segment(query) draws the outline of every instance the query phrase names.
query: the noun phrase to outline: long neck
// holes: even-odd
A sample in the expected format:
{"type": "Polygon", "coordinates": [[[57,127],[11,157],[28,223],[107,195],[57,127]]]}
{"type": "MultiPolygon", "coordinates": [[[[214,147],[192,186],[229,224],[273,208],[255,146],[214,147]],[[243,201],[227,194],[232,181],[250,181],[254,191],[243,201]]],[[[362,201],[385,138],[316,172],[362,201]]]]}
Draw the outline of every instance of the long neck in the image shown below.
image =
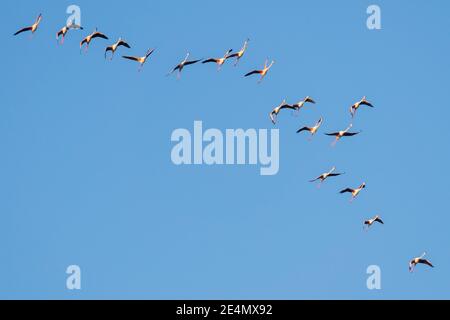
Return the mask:
{"type": "Polygon", "coordinates": [[[248,46],[248,41],[249,40],[245,41],[244,45],[241,51],[244,52],[245,52],[248,46]]]}
{"type": "Polygon", "coordinates": [[[352,127],[352,125],[351,125],[343,132],[347,133],[352,127]]]}

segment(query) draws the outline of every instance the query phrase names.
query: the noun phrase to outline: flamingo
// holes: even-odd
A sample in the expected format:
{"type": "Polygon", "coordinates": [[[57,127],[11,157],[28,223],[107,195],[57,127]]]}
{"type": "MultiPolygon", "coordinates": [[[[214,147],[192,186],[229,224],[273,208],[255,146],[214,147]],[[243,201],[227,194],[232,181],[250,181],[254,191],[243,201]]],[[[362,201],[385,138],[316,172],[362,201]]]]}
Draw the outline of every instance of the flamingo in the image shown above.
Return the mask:
{"type": "Polygon", "coordinates": [[[86,44],[86,48],[85,50],[87,53],[91,41],[96,38],[100,38],[108,40],[109,38],[105,35],[102,33],[98,32],[97,28],[96,28],[93,33],[89,35],[80,42],[80,51],[84,44],[86,44]]]}
{"type": "Polygon", "coordinates": [[[227,59],[236,58],[236,60],[234,66],[236,67],[241,58],[243,57],[248,47],[249,39],[247,39],[244,44],[241,50],[238,52],[231,54],[230,53],[227,57],[227,59]]]}
{"type": "Polygon", "coordinates": [[[234,50],[231,49],[229,50],[228,50],[222,58],[212,58],[205,60],[202,62],[203,64],[210,63],[216,63],[218,67],[218,71],[220,71],[221,68],[226,61],[229,57],[228,55],[234,50]]]}
{"type": "Polygon", "coordinates": [[[62,29],[58,31],[56,35],[56,39],[57,41],[61,38],[60,42],[61,46],[64,42],[66,34],[70,31],[68,30],[84,30],[84,28],[72,22],[73,23],[69,25],[65,25],[62,29]]]}
{"type": "Polygon", "coordinates": [[[362,190],[366,188],[366,183],[363,183],[361,186],[355,189],[349,188],[345,189],[340,192],[341,194],[350,193],[352,194],[352,197],[351,202],[356,199],[362,190]]]}
{"type": "Polygon", "coordinates": [[[328,133],[325,135],[330,136],[335,136],[336,138],[332,145],[333,147],[341,138],[345,137],[349,137],[357,135],[361,133],[361,131],[359,132],[349,132],[349,130],[353,127],[352,123],[346,130],[332,133],[328,133]]]}
{"type": "Polygon", "coordinates": [[[16,36],[24,32],[31,31],[32,35],[34,35],[34,34],[38,28],[42,20],[42,14],[39,14],[37,18],[33,24],[32,25],[21,29],[14,34],[14,36],[16,36]]]}
{"type": "Polygon", "coordinates": [[[304,99],[297,103],[293,105],[297,111],[301,110],[306,104],[307,103],[317,104],[316,103],[314,99],[313,99],[309,96],[308,96],[304,98],[304,99]]]}
{"type": "Polygon", "coordinates": [[[350,111],[352,118],[354,117],[357,111],[360,107],[364,105],[369,107],[374,108],[374,107],[367,99],[365,95],[362,99],[350,107],[350,111]]]}
{"type": "Polygon", "coordinates": [[[149,57],[155,50],[156,49],[149,49],[146,54],[146,55],[141,57],[127,56],[121,56],[125,59],[126,59],[138,62],[140,65],[140,66],[138,70],[139,73],[142,69],[144,65],[149,57]]]}
{"type": "Polygon", "coordinates": [[[293,106],[286,103],[286,99],[284,99],[280,105],[273,109],[273,110],[269,115],[269,116],[271,120],[274,125],[276,124],[277,117],[280,112],[284,109],[288,109],[295,110],[295,109],[293,106]]]}
{"type": "Polygon", "coordinates": [[[112,54],[110,60],[112,60],[117,49],[121,46],[123,46],[127,48],[131,48],[129,44],[121,38],[119,38],[119,40],[115,43],[112,45],[107,47],[105,51],[105,58],[106,60],[108,50],[109,52],[110,50],[112,54]]]}
{"type": "Polygon", "coordinates": [[[311,136],[314,136],[317,132],[323,123],[323,118],[321,117],[318,122],[317,122],[315,126],[311,127],[306,127],[306,126],[298,130],[297,133],[300,133],[304,131],[309,131],[311,134],[311,136]]]}
{"type": "Polygon", "coordinates": [[[428,265],[429,267],[434,268],[433,264],[428,260],[423,258],[426,256],[426,252],[425,252],[419,257],[415,258],[410,261],[409,266],[409,271],[412,273],[417,265],[420,264],[428,265]]]}
{"type": "Polygon", "coordinates": [[[243,77],[247,77],[256,74],[260,74],[261,76],[258,82],[259,83],[261,83],[263,79],[264,79],[268,72],[271,68],[275,62],[273,59],[270,65],[268,65],[268,60],[266,60],[264,66],[265,67],[261,70],[255,70],[250,72],[244,75],[246,76],[243,77]]]}
{"type": "Polygon", "coordinates": [[[199,62],[204,59],[202,59],[189,61],[188,59],[190,55],[190,53],[187,53],[186,58],[180,63],[170,72],[166,75],[169,76],[178,70],[177,78],[179,79],[181,77],[181,73],[185,66],[191,65],[199,62]]]}
{"type": "Polygon", "coordinates": [[[373,218],[365,221],[364,224],[367,229],[367,230],[371,227],[376,223],[383,224],[384,226],[384,222],[379,215],[378,215],[373,218]]]}
{"type": "Polygon", "coordinates": [[[310,181],[309,182],[313,183],[320,180],[320,184],[318,186],[320,189],[321,184],[327,180],[328,178],[333,177],[337,177],[342,175],[345,173],[335,173],[336,169],[336,167],[333,167],[330,171],[321,175],[315,179],[310,181]]]}

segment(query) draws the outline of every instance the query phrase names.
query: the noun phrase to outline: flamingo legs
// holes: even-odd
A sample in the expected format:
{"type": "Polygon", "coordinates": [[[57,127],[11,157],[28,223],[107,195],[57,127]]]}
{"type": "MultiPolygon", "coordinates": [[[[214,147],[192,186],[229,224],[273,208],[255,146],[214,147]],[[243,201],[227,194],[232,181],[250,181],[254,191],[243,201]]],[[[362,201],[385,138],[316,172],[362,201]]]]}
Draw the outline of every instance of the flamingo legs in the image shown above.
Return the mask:
{"type": "Polygon", "coordinates": [[[82,46],[80,49],[80,54],[85,53],[86,54],[88,52],[89,48],[89,44],[88,44],[84,47],[84,51],[82,46]]]}
{"type": "Polygon", "coordinates": [[[263,80],[265,78],[265,74],[262,74],[258,82],[259,85],[263,80]]]}
{"type": "Polygon", "coordinates": [[[341,139],[337,137],[335,140],[335,141],[332,142],[331,147],[333,147],[334,148],[339,140],[341,139]]]}

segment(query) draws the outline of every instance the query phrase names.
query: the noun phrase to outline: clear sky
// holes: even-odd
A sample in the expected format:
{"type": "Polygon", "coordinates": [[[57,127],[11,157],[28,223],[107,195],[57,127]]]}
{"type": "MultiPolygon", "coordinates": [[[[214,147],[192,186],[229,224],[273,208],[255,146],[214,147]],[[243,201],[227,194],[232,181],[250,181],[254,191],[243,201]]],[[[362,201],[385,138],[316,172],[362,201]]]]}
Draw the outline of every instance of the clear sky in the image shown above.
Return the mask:
{"type": "Polygon", "coordinates": [[[450,298],[450,255],[448,165],[450,161],[448,120],[450,116],[447,98],[450,66],[449,1],[273,1],[127,1],[7,1],[2,2],[0,98],[0,298],[151,298],[212,299],[230,298],[305,299],[450,298]],[[202,120],[205,128],[273,128],[267,115],[284,97],[294,102],[308,95],[317,100],[317,106],[305,108],[297,118],[286,112],[279,117],[280,139],[280,172],[274,177],[261,177],[257,166],[174,166],[170,158],[172,130],[193,127],[194,120],[202,120]],[[195,65],[186,69],[180,81],[164,75],[190,51],[193,59],[220,56],[229,48],[239,50],[247,36],[251,39],[249,50],[236,69],[228,62],[219,74],[213,65],[195,65]],[[365,95],[377,108],[360,110],[353,124],[364,133],[330,148],[331,139],[322,133],[344,129],[350,123],[349,106],[365,95]],[[75,3],[81,7],[84,31],[70,32],[63,47],[56,44],[55,33],[67,22],[66,6],[75,3]],[[82,290],[76,293],[66,289],[66,269],[70,264],[82,267],[82,290]],[[94,40],[87,55],[79,55],[79,41],[96,27],[110,37],[110,41],[94,40]],[[327,182],[320,190],[306,182],[334,166],[348,174],[327,182]],[[367,6],[377,3],[382,11],[382,30],[371,31],[366,28],[367,6]],[[262,65],[267,57],[277,62],[261,85],[256,78],[244,79],[243,74],[262,65]],[[382,272],[382,291],[369,291],[366,287],[368,265],[380,265],[382,272]],[[322,130],[312,142],[294,132],[301,126],[313,124],[321,115],[326,119],[322,130]],[[113,61],[104,61],[104,48],[122,35],[133,49],[121,49],[113,61]],[[135,63],[121,59],[120,54],[142,55],[152,47],[158,48],[140,74],[135,63]],[[413,275],[408,272],[408,261],[426,250],[436,269],[419,267],[413,275]],[[32,40],[27,33],[13,38],[15,30],[30,24],[41,11],[45,18],[32,40]],[[353,204],[337,193],[343,188],[357,186],[365,180],[368,187],[353,204]],[[364,233],[361,222],[379,213],[387,223],[364,233]]]}

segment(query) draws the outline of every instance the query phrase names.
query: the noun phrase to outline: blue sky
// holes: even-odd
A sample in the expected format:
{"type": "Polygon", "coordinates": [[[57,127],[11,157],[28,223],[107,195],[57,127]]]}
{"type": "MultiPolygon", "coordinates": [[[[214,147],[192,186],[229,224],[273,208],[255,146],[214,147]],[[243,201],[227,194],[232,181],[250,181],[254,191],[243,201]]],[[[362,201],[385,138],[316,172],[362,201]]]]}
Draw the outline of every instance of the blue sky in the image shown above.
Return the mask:
{"type": "Polygon", "coordinates": [[[450,249],[447,167],[450,162],[448,120],[450,113],[446,100],[449,73],[448,1],[388,1],[273,1],[216,3],[209,1],[129,1],[127,5],[113,1],[4,1],[0,32],[3,43],[1,56],[0,165],[0,298],[29,298],[246,299],[441,299],[450,298],[450,249]],[[318,100],[316,107],[306,107],[298,118],[286,113],[279,116],[280,140],[280,173],[274,177],[261,177],[256,166],[174,166],[170,160],[172,130],[193,127],[194,120],[201,120],[206,128],[272,128],[267,113],[285,97],[294,102],[308,95],[318,100]],[[186,69],[180,81],[164,75],[190,51],[194,59],[220,56],[229,48],[239,49],[248,36],[251,40],[249,50],[237,68],[228,63],[219,74],[212,65],[196,65],[186,69]],[[360,110],[353,124],[364,133],[330,148],[330,139],[321,133],[344,129],[350,121],[349,106],[366,94],[377,108],[360,110]],[[112,62],[103,60],[104,48],[122,35],[133,47],[119,54],[143,55],[148,48],[158,48],[140,74],[136,65],[117,56],[112,62]],[[66,7],[74,3],[81,7],[84,32],[70,32],[63,46],[56,46],[55,34],[67,20],[66,7]],[[67,291],[65,269],[74,263],[82,268],[82,291],[67,291]],[[327,182],[320,190],[306,182],[335,165],[347,175],[327,182]],[[243,79],[244,73],[261,66],[266,58],[277,60],[264,82],[257,86],[256,79],[243,79]],[[375,3],[382,9],[382,30],[372,32],[366,28],[366,7],[375,3]],[[87,55],[79,55],[79,40],[96,27],[112,39],[94,41],[87,55]],[[382,291],[369,291],[366,287],[366,267],[379,264],[382,271],[382,291]],[[312,124],[322,115],[325,119],[322,131],[312,142],[294,133],[300,126],[312,124]],[[408,273],[408,261],[426,250],[436,269],[419,268],[415,274],[408,273]],[[45,18],[32,41],[27,34],[13,38],[12,33],[33,21],[41,11],[45,18]],[[365,180],[369,186],[353,204],[337,192],[343,188],[357,186],[365,180]],[[387,223],[364,234],[361,222],[379,213],[387,223]]]}

